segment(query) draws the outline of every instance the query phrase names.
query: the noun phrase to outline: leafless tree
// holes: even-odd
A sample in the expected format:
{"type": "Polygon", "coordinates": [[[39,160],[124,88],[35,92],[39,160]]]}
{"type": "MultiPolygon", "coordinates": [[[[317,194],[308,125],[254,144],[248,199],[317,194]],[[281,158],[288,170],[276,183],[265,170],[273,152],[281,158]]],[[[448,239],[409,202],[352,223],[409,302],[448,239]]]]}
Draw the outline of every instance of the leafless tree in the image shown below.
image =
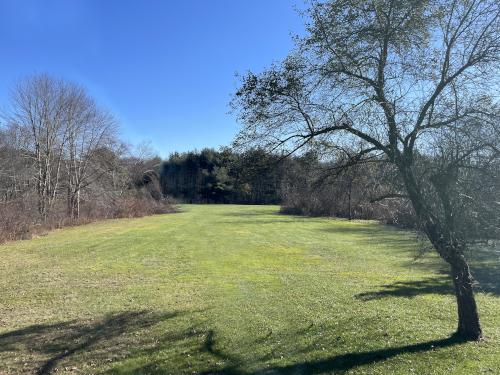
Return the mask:
{"type": "Polygon", "coordinates": [[[83,87],[44,75],[38,75],[23,80],[12,92],[12,112],[9,116],[10,130],[18,135],[23,156],[33,161],[38,197],[38,207],[40,215],[46,219],[50,213],[52,207],[64,184],[67,191],[68,211],[70,217],[79,218],[81,191],[104,171],[96,165],[103,162],[96,154],[97,150],[110,145],[116,137],[116,122],[110,114],[99,108],[83,87]]]}
{"type": "MultiPolygon", "coordinates": [[[[464,197],[466,171],[481,170],[491,176],[498,175],[499,142],[498,71],[500,56],[500,3],[495,0],[369,0],[332,0],[324,2],[313,1],[308,12],[307,36],[297,39],[297,47],[287,59],[258,75],[251,73],[245,76],[233,103],[244,126],[237,140],[238,144],[257,144],[291,153],[309,145],[313,139],[346,148],[361,144],[354,159],[359,162],[382,157],[395,166],[405,191],[394,191],[399,197],[403,193],[411,203],[423,230],[439,255],[450,265],[458,306],[458,334],[466,340],[476,340],[483,336],[473,291],[473,281],[465,255],[469,237],[460,229],[475,219],[473,213],[481,214],[480,210],[468,210],[469,215],[456,216],[468,199],[481,201],[486,195],[464,197]]],[[[488,193],[498,198],[498,186],[488,193]]],[[[487,178],[476,172],[476,178],[487,178]]]]}
{"type": "Polygon", "coordinates": [[[65,120],[65,111],[67,84],[60,80],[57,80],[45,75],[29,77],[22,82],[12,91],[12,112],[9,119],[11,127],[21,136],[21,146],[24,156],[32,160],[36,175],[35,179],[38,197],[38,209],[41,216],[46,219],[56,198],[60,183],[62,158],[68,135],[65,120]]]}
{"type": "Polygon", "coordinates": [[[105,167],[107,160],[102,159],[101,149],[110,147],[115,143],[117,126],[113,117],[105,111],[99,108],[82,87],[75,85],[69,85],[67,94],[65,110],[65,125],[67,129],[67,140],[64,146],[64,163],[66,167],[67,183],[68,213],[71,218],[78,218],[80,214],[81,191],[109,170],[105,167]]]}

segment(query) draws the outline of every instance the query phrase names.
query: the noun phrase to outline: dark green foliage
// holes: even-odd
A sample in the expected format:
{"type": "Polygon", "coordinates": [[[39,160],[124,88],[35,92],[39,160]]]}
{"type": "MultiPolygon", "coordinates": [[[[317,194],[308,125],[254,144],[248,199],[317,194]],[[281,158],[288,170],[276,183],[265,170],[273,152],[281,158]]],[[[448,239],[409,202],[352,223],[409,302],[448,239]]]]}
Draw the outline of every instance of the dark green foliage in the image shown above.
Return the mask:
{"type": "Polygon", "coordinates": [[[282,177],[282,164],[278,156],[269,154],[259,149],[250,150],[243,153],[238,153],[227,148],[220,151],[205,149],[200,152],[174,153],[162,164],[160,177],[162,189],[164,194],[189,203],[230,203],[263,204],[278,203],[280,199],[280,188],[282,177]]]}

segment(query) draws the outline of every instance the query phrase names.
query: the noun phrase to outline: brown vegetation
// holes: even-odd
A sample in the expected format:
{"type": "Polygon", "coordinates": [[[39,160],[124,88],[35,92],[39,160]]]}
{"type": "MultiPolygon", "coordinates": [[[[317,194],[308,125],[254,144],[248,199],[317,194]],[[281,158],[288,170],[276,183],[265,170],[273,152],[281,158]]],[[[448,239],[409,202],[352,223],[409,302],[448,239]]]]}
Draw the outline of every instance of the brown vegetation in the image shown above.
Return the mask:
{"type": "Polygon", "coordinates": [[[160,159],[142,148],[135,152],[120,142],[117,136],[117,123],[111,114],[97,105],[82,86],[43,75],[26,78],[12,92],[11,105],[0,130],[0,242],[18,239],[23,239],[42,234],[51,229],[80,224],[100,219],[123,217],[135,217],[173,211],[173,205],[161,195],[158,173],[154,170],[159,168],[160,159]]]}

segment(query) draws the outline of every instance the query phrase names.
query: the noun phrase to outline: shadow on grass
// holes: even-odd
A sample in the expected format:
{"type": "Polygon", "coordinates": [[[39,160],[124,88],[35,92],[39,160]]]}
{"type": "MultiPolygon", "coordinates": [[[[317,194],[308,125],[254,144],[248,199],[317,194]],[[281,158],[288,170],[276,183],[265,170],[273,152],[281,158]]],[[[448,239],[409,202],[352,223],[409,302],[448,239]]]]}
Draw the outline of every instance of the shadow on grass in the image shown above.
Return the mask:
{"type": "MultiPolygon", "coordinates": [[[[382,286],[380,291],[360,294],[356,297],[366,300],[388,297],[414,297],[421,294],[454,294],[451,279],[449,273],[449,266],[443,261],[438,258],[431,262],[419,263],[415,259],[407,263],[408,267],[420,265],[428,270],[433,270],[438,274],[434,277],[421,280],[398,282],[382,286]]],[[[398,235],[401,230],[384,226],[357,225],[355,226],[338,226],[320,229],[329,233],[347,235],[362,246],[376,243],[383,244],[392,252],[398,253],[407,258],[417,256],[417,250],[421,245],[415,235],[414,239],[398,235]]],[[[471,271],[475,282],[475,291],[500,296],[500,250],[496,248],[473,249],[469,255],[471,271]]]]}
{"type": "Polygon", "coordinates": [[[75,320],[71,321],[44,325],[34,325],[21,329],[0,334],[0,352],[29,352],[45,359],[23,364],[23,371],[27,370],[27,364],[33,372],[40,375],[55,372],[57,366],[63,361],[67,360],[71,357],[82,354],[89,356],[92,362],[108,361],[112,358],[126,355],[128,342],[120,342],[119,337],[136,333],[141,330],[146,329],[161,322],[179,316],[179,312],[165,313],[156,313],[145,311],[119,313],[107,316],[99,321],[87,324],[75,320]]]}
{"type": "Polygon", "coordinates": [[[381,224],[366,224],[358,223],[355,225],[344,225],[330,226],[319,229],[330,234],[347,236],[354,242],[358,242],[360,246],[372,246],[375,244],[383,244],[392,249],[402,252],[411,252],[415,255],[420,245],[414,232],[407,231],[381,224]]]}
{"type": "Polygon", "coordinates": [[[412,298],[419,295],[428,294],[454,294],[450,279],[447,275],[440,275],[435,277],[422,280],[412,281],[403,281],[385,285],[380,290],[373,292],[367,292],[356,295],[356,298],[366,301],[384,298],[387,297],[403,297],[412,298]]]}
{"type": "Polygon", "coordinates": [[[393,348],[382,349],[370,351],[353,353],[348,353],[316,361],[306,361],[292,365],[269,368],[263,371],[258,371],[257,374],[310,374],[331,373],[340,374],[360,366],[372,364],[389,359],[402,354],[424,352],[455,345],[465,342],[457,336],[454,335],[448,338],[410,345],[393,348]]]}
{"type": "MultiPolygon", "coordinates": [[[[330,357],[324,359],[309,361],[304,361],[289,365],[281,366],[267,367],[254,371],[246,371],[241,368],[245,365],[239,361],[232,359],[229,365],[216,371],[207,371],[202,374],[230,374],[241,375],[250,374],[254,375],[295,374],[313,374],[330,373],[341,374],[360,366],[374,364],[404,354],[418,353],[435,350],[464,343],[464,340],[454,334],[447,338],[393,348],[389,348],[370,351],[348,353],[330,357]]],[[[217,356],[221,358],[228,359],[229,357],[217,351],[217,356]]],[[[211,351],[215,343],[212,336],[209,348],[211,351]]],[[[257,361],[262,362],[269,358],[261,358],[257,361]]]]}
{"type": "MultiPolygon", "coordinates": [[[[300,361],[287,365],[269,367],[266,363],[276,357],[273,350],[252,357],[251,364],[235,354],[227,353],[223,350],[225,342],[218,342],[216,332],[195,327],[184,330],[175,331],[155,340],[155,344],[151,345],[147,329],[167,320],[177,317],[181,313],[155,313],[143,311],[112,314],[97,322],[86,324],[75,321],[46,325],[36,325],[5,333],[0,335],[0,351],[21,355],[27,352],[45,359],[35,361],[30,368],[26,367],[26,359],[17,367],[13,368],[14,373],[28,371],[39,374],[49,374],[57,372],[61,369],[84,372],[81,368],[71,366],[88,366],[93,363],[99,366],[106,362],[119,364],[129,360],[140,359],[142,365],[122,368],[126,373],[143,374],[159,374],[174,373],[181,368],[187,371],[208,374],[293,374],[342,373],[359,366],[374,364],[402,354],[425,352],[458,344],[463,341],[454,336],[444,339],[391,348],[368,351],[346,353],[310,361],[300,361]],[[187,363],[173,363],[168,359],[157,354],[166,348],[175,351],[185,349],[184,355],[176,358],[187,363]],[[197,364],[191,368],[190,357],[197,364]],[[249,367],[257,370],[249,371],[249,367]]],[[[243,348],[236,348],[239,353],[251,353],[262,344],[262,338],[248,342],[243,348]]],[[[291,358],[298,354],[302,357],[314,348],[314,342],[304,347],[290,347],[291,358]]],[[[299,330],[287,333],[291,340],[305,333],[299,330]]],[[[113,374],[118,373],[112,368],[106,373],[113,374]]]]}
{"type": "Polygon", "coordinates": [[[471,271],[478,284],[475,289],[481,292],[494,294],[498,296],[500,293],[500,243],[495,246],[478,246],[471,249],[471,253],[469,255],[471,266],[471,271]]]}
{"type": "MultiPolygon", "coordinates": [[[[372,292],[368,292],[357,294],[356,298],[366,301],[374,300],[389,297],[401,297],[412,298],[419,295],[430,294],[454,295],[454,291],[449,273],[443,272],[441,274],[434,277],[421,280],[409,281],[401,281],[381,286],[380,290],[372,292]]],[[[500,295],[500,265],[473,265],[471,269],[475,282],[474,288],[476,292],[487,293],[495,295],[500,295]]]]}
{"type": "Polygon", "coordinates": [[[277,210],[273,211],[269,210],[268,206],[264,205],[262,207],[258,206],[254,206],[250,209],[246,209],[243,211],[231,211],[222,213],[221,216],[234,217],[246,218],[250,217],[267,216],[282,216],[277,210]]]}
{"type": "Polygon", "coordinates": [[[476,265],[472,264],[472,273],[477,283],[476,287],[476,291],[493,294],[499,296],[500,296],[500,264],[486,264],[476,265]]]}

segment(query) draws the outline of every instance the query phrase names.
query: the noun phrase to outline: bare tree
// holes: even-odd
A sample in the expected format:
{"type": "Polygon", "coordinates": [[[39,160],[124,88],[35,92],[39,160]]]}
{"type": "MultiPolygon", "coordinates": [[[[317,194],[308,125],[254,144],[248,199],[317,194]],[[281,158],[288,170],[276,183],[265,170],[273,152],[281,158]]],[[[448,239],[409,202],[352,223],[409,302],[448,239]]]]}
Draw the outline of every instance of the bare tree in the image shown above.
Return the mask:
{"type": "Polygon", "coordinates": [[[102,159],[101,149],[110,147],[115,141],[116,135],[116,122],[110,114],[99,108],[82,87],[75,85],[69,85],[66,99],[65,114],[65,122],[67,130],[67,140],[65,144],[64,162],[66,167],[67,177],[68,215],[73,218],[79,218],[80,212],[81,191],[107,172],[108,168],[101,168],[106,161],[102,159]]]}
{"type": "Polygon", "coordinates": [[[22,140],[21,145],[24,156],[32,160],[36,173],[34,178],[36,183],[38,198],[38,209],[41,216],[46,219],[56,198],[60,183],[62,156],[67,139],[67,129],[65,121],[65,110],[67,85],[63,81],[54,79],[45,75],[41,75],[28,78],[21,82],[12,92],[12,113],[9,119],[11,127],[19,133],[22,140]]]}
{"type": "Polygon", "coordinates": [[[30,182],[32,175],[29,163],[18,153],[19,139],[18,135],[13,128],[0,128],[0,202],[6,202],[18,199],[22,199],[26,193],[30,188],[30,182]]]}
{"type": "Polygon", "coordinates": [[[83,87],[44,75],[38,75],[23,80],[12,92],[12,110],[8,118],[11,131],[18,135],[19,145],[24,157],[33,162],[38,198],[38,209],[41,216],[46,220],[53,205],[64,184],[67,191],[68,209],[69,216],[75,218],[79,216],[81,191],[100,175],[106,171],[96,165],[104,161],[97,157],[97,151],[108,146],[116,140],[116,122],[110,114],[99,108],[83,87]]]}
{"type": "MultiPolygon", "coordinates": [[[[479,340],[482,335],[473,289],[473,281],[465,254],[469,238],[467,232],[461,232],[464,224],[475,220],[474,214],[455,216],[466,200],[464,190],[467,170],[482,170],[491,175],[497,175],[499,154],[498,121],[498,67],[500,47],[500,3],[495,0],[422,1],[418,0],[332,0],[321,3],[313,1],[308,12],[307,36],[297,39],[297,49],[283,62],[258,75],[250,73],[244,77],[241,88],[232,101],[244,126],[236,142],[242,144],[257,144],[291,153],[309,145],[313,139],[346,148],[361,144],[354,159],[358,161],[383,158],[395,166],[405,191],[394,191],[400,197],[403,193],[411,203],[423,230],[439,255],[450,265],[458,307],[458,334],[466,340],[479,340]]],[[[498,186],[490,192],[490,197],[498,196],[498,186]]],[[[482,200],[486,195],[476,196],[470,199],[482,200]]]]}

